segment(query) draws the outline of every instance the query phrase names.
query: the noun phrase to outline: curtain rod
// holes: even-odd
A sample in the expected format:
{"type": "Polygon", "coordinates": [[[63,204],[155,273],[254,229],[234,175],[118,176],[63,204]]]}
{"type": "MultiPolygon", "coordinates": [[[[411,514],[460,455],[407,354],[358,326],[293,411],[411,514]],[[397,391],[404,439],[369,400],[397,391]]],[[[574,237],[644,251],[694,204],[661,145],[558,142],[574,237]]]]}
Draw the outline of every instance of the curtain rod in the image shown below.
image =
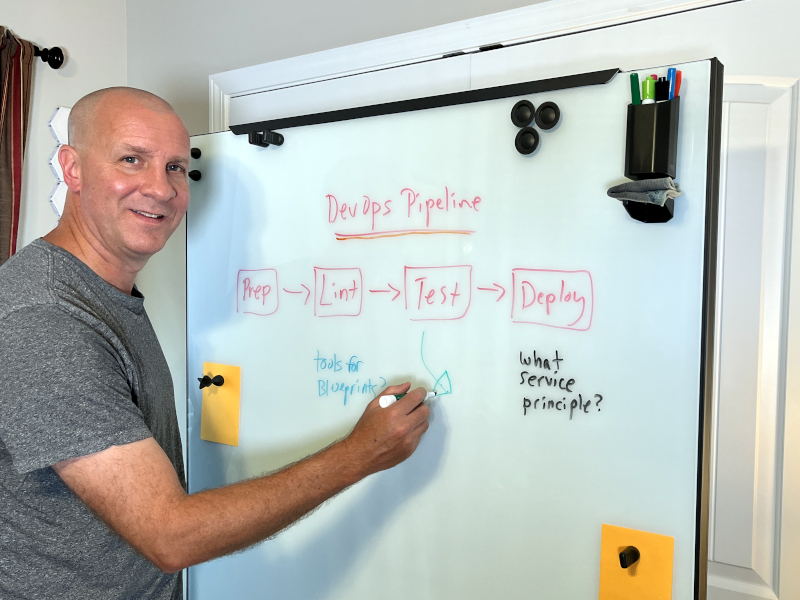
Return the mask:
{"type": "MultiPolygon", "coordinates": [[[[34,50],[34,56],[39,57],[53,69],[58,69],[64,64],[64,53],[60,47],[54,47],[41,49],[34,44],[31,44],[34,50]]],[[[9,28],[4,26],[0,26],[0,37],[5,38],[13,37],[17,39],[9,28]]]]}

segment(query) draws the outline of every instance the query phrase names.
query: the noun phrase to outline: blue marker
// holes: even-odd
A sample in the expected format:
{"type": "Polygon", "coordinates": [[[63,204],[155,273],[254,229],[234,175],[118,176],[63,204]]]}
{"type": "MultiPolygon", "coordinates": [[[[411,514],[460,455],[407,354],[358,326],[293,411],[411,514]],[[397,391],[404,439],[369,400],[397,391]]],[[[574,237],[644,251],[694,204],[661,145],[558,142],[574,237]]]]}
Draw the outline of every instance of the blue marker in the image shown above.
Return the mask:
{"type": "Polygon", "coordinates": [[[667,79],[669,83],[669,94],[668,99],[670,100],[674,99],[675,95],[676,87],[676,68],[668,68],[668,74],[667,79]]]}

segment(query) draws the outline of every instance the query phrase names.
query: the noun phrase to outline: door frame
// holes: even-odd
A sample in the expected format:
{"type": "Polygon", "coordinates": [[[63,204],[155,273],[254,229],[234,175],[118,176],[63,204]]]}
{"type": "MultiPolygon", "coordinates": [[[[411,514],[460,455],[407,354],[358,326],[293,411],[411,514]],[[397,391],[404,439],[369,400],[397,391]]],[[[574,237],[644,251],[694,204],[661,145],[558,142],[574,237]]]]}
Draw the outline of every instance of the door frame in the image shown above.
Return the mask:
{"type": "MultiPolygon", "coordinates": [[[[792,458],[791,441],[785,435],[787,420],[798,409],[789,402],[788,388],[791,363],[798,369],[797,358],[789,360],[790,335],[789,328],[791,299],[798,294],[790,295],[792,279],[791,240],[795,183],[797,172],[798,106],[799,82],[792,78],[741,76],[726,78],[724,86],[720,191],[719,247],[724,250],[727,170],[728,127],[732,103],[767,105],[766,178],[764,193],[764,212],[758,392],[751,405],[758,418],[750,425],[757,444],[753,465],[734,473],[728,470],[718,479],[718,450],[722,337],[718,335],[715,342],[711,437],[711,484],[709,488],[709,568],[708,583],[720,596],[740,599],[761,598],[773,600],[790,597],[783,580],[794,576],[780,565],[788,566],[792,554],[797,555],[791,536],[783,536],[783,507],[797,501],[797,492],[783,484],[800,478],[797,460],[792,458]],[[716,500],[719,493],[753,479],[752,497],[745,498],[728,495],[727,502],[747,504],[743,509],[753,513],[751,536],[752,568],[744,568],[715,561],[716,500]]],[[[720,252],[718,261],[716,327],[719,332],[723,315],[722,296],[724,288],[724,252],[720,252]]],[[[796,289],[798,264],[794,262],[796,289]]]]}
{"type": "Polygon", "coordinates": [[[510,46],[563,36],[691,11],[744,0],[589,0],[550,0],[528,6],[407,33],[215,74],[209,76],[209,132],[226,131],[229,126],[229,103],[231,98],[426,62],[510,46]]]}

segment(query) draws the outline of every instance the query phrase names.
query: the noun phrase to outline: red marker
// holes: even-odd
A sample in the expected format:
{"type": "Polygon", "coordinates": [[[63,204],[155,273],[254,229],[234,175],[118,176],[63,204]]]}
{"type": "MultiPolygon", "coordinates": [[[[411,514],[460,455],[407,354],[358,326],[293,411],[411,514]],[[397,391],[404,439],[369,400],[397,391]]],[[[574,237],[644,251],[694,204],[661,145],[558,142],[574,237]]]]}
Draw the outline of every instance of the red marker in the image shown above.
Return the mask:
{"type": "Polygon", "coordinates": [[[682,78],[682,73],[679,69],[676,73],[676,79],[674,96],[678,96],[680,91],[681,84],[682,78]]]}
{"type": "Polygon", "coordinates": [[[653,80],[658,81],[658,76],[655,74],[651,74],[652,79],[655,79],[653,80]]]}

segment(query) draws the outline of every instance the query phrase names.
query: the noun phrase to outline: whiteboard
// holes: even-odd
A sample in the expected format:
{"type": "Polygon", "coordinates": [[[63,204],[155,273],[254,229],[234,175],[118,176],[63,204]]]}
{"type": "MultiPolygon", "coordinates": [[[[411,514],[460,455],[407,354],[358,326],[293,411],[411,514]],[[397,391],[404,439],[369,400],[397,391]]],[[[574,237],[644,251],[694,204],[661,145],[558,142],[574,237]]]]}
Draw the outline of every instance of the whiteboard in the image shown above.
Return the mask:
{"type": "Polygon", "coordinates": [[[625,73],[604,84],[525,96],[534,104],[556,102],[563,118],[554,130],[541,132],[537,153],[524,157],[513,147],[516,128],[508,117],[517,97],[286,129],[284,145],[260,148],[229,132],[194,137],[202,179],[193,185],[187,228],[188,410],[188,480],[191,493],[263,474],[300,459],[345,435],[383,385],[409,380],[441,393],[432,403],[431,426],[414,455],[400,466],[361,481],[282,534],[249,550],[189,569],[189,595],[195,599],[254,597],[290,599],[593,598],[598,594],[601,524],[606,523],[675,537],[673,599],[695,598],[701,425],[707,301],[706,206],[711,62],[677,65],[683,72],[677,178],[684,195],[677,199],[674,218],[665,224],[637,223],[605,190],[622,181],[629,82],[625,73]],[[205,361],[242,367],[239,447],[200,440],[201,391],[196,388],[205,361]]]}

